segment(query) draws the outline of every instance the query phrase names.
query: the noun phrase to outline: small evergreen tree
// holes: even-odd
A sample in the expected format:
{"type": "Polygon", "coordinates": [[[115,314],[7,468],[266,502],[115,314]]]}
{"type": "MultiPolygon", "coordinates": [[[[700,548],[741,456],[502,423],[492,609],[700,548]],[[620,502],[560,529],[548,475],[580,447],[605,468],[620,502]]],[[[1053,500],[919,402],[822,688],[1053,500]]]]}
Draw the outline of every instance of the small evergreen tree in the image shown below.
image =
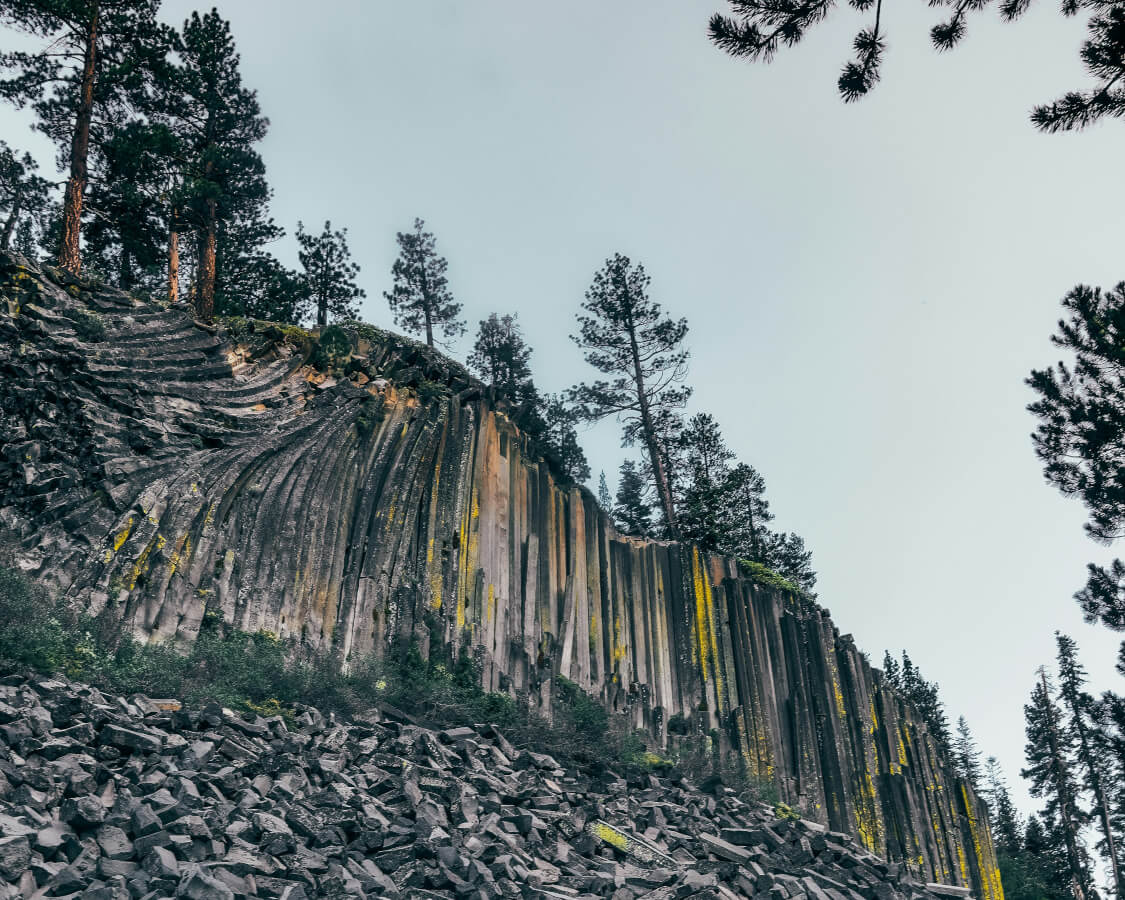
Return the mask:
{"type": "Polygon", "coordinates": [[[604,469],[602,470],[599,477],[598,494],[598,503],[600,508],[604,511],[611,514],[613,509],[613,504],[604,469]]]}
{"type": "Polygon", "coordinates": [[[811,551],[806,548],[803,538],[794,533],[776,533],[768,536],[764,564],[784,577],[812,596],[817,579],[816,574],[812,567],[811,551]]]}
{"type": "Polygon", "coordinates": [[[955,767],[957,772],[972,788],[975,794],[981,791],[981,770],[980,753],[964,715],[958,718],[952,749],[955,767]]]}
{"type": "Polygon", "coordinates": [[[155,21],[159,0],[6,0],[0,7],[0,24],[12,27],[36,38],[41,50],[0,52],[0,68],[15,74],[0,83],[0,95],[19,107],[30,106],[38,118],[38,127],[58,145],[60,157],[69,168],[59,231],[58,263],[61,267],[78,274],[82,265],[80,252],[83,209],[89,178],[90,146],[100,143],[99,129],[104,119],[119,120],[124,112],[150,89],[154,72],[161,71],[168,49],[167,31],[155,21]]]}
{"type": "Polygon", "coordinates": [[[347,228],[333,231],[330,221],[326,221],[319,236],[305,231],[302,223],[298,222],[296,235],[300,248],[298,256],[304,270],[304,277],[310,299],[316,311],[316,326],[321,329],[327,328],[330,314],[334,320],[351,320],[358,317],[360,300],[366,296],[364,290],[357,285],[355,280],[361,268],[352,261],[347,241],[347,228]]]}
{"type": "Polygon", "coordinates": [[[625,460],[620,466],[616,502],[613,507],[613,515],[618,528],[622,533],[640,537],[648,537],[652,531],[652,509],[646,498],[646,481],[633,460],[625,460]]]}
{"type": "Polygon", "coordinates": [[[885,650],[883,665],[883,672],[890,684],[900,691],[902,690],[901,671],[901,667],[898,661],[891,655],[889,650],[885,650]]]}
{"type": "Polygon", "coordinates": [[[0,139],[0,251],[9,249],[21,223],[25,221],[32,221],[44,211],[47,205],[51,184],[37,174],[37,166],[30,154],[25,153],[21,156],[0,139]]]}
{"type": "Polygon", "coordinates": [[[1040,817],[1031,814],[1028,819],[1025,831],[1023,853],[1016,864],[1001,872],[1006,898],[1010,889],[1014,892],[1012,900],[1075,900],[1072,877],[1067,859],[1065,845],[1057,828],[1045,826],[1040,817]]]}
{"type": "Polygon", "coordinates": [[[767,525],[773,518],[769,503],[765,498],[765,482],[763,477],[754,467],[741,462],[731,470],[727,478],[729,511],[725,533],[721,546],[724,554],[744,558],[767,565],[768,550],[771,545],[771,535],[767,525]]]}
{"type": "Polygon", "coordinates": [[[1023,828],[1019,815],[1011,798],[1007,783],[996,757],[991,756],[985,761],[983,782],[980,792],[988,804],[991,831],[996,841],[998,851],[1014,857],[1022,853],[1022,836],[1023,828]]]}
{"type": "Polygon", "coordinates": [[[1062,729],[1062,713],[1053,697],[1045,670],[1040,668],[1038,681],[1025,708],[1027,743],[1025,749],[1027,767],[1020,772],[1030,783],[1031,795],[1047,799],[1043,814],[1046,839],[1063,848],[1074,900],[1086,900],[1093,887],[1087,850],[1081,839],[1081,831],[1089,818],[1078,802],[1078,787],[1073,774],[1074,735],[1062,729]]]}
{"type": "Polygon", "coordinates": [[[646,448],[655,486],[670,537],[679,539],[680,531],[670,482],[656,426],[661,413],[682,408],[692,391],[681,383],[686,374],[688,354],[681,346],[687,331],[686,319],[671,320],[648,295],[649,278],[640,264],[634,265],[627,257],[616,253],[595,275],[578,318],[579,334],[571,337],[582,348],[586,362],[611,379],[576,385],[569,394],[583,420],[594,422],[613,415],[624,422],[623,442],[626,447],[639,440],[646,448]]]}
{"type": "Polygon", "coordinates": [[[453,299],[446,277],[447,261],[437,254],[434,235],[424,230],[424,221],[416,218],[413,232],[400,232],[395,236],[401,251],[392,268],[394,283],[391,291],[384,294],[392,310],[397,325],[409,331],[424,333],[427,345],[434,347],[434,330],[440,328],[446,338],[451,339],[464,333],[465,327],[460,317],[462,306],[453,299]]]}
{"type": "Polygon", "coordinates": [[[717,423],[710,414],[700,413],[690,419],[680,439],[686,473],[686,477],[679,502],[681,533],[683,538],[710,552],[718,550],[727,532],[730,509],[730,461],[735,457],[724,441],[717,423]]]}
{"type": "Polygon", "coordinates": [[[948,722],[937,683],[927,681],[905,651],[903,650],[900,682],[902,694],[921,716],[930,734],[941,749],[949,753],[951,743],[948,722]]]}
{"type": "Polygon", "coordinates": [[[548,394],[543,397],[542,418],[545,424],[538,441],[544,453],[566,480],[576,483],[586,482],[590,476],[589,465],[577,438],[576,423],[579,419],[572,407],[559,395],[548,394]]]}
{"type": "Polygon", "coordinates": [[[494,388],[497,397],[517,407],[536,396],[530,366],[531,349],[526,343],[516,315],[499,315],[493,313],[480,322],[473,350],[468,357],[468,364],[494,388]]]}

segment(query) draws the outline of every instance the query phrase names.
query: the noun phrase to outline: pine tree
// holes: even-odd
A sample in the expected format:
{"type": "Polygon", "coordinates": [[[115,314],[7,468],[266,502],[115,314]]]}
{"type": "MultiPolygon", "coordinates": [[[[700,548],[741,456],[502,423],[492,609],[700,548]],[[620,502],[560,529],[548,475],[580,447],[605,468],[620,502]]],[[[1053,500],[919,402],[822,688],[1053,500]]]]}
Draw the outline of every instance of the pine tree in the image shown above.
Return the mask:
{"type": "Polygon", "coordinates": [[[587,313],[578,315],[579,335],[571,337],[583,349],[586,362],[612,379],[579,384],[569,394],[583,420],[594,422],[614,415],[624,423],[623,442],[626,447],[639,440],[644,446],[670,538],[679,539],[680,531],[670,484],[656,427],[661,413],[682,408],[692,391],[681,383],[686,374],[688,352],[680,348],[687,331],[686,319],[671,320],[648,295],[649,278],[640,264],[634,266],[628,258],[617,253],[596,273],[581,308],[587,313]]]}
{"type": "MultiPolygon", "coordinates": [[[[1125,116],[1125,9],[1120,4],[1101,0],[1069,0],[1061,6],[1065,16],[1087,15],[1087,39],[1080,54],[1088,73],[1098,84],[1087,91],[1070,91],[1058,101],[1034,108],[1031,121],[1042,130],[1053,131],[1085,127],[1103,117],[1125,116]]],[[[832,0],[801,0],[797,2],[769,3],[758,0],[728,0],[733,15],[714,14],[710,22],[710,38],[718,48],[737,58],[770,61],[782,46],[793,46],[801,41],[808,29],[827,17],[834,5],[832,0]]],[[[874,7],[870,25],[859,32],[853,42],[855,58],[845,64],[836,86],[846,102],[865,96],[878,83],[886,42],[881,0],[852,0],[850,6],[866,12],[874,7]]],[[[957,3],[950,18],[933,26],[929,35],[935,50],[949,50],[964,38],[968,13],[986,7],[987,2],[957,3]]],[[[1030,5],[1029,0],[1001,0],[1000,16],[1007,21],[1017,20],[1030,5]]]]}
{"type": "Polygon", "coordinates": [[[326,221],[322,232],[318,235],[306,232],[302,223],[298,222],[296,238],[300,247],[298,255],[304,270],[304,276],[310,297],[316,311],[316,326],[321,329],[327,327],[330,314],[335,320],[350,320],[358,317],[358,302],[367,295],[354,281],[361,268],[352,261],[347,241],[347,229],[332,231],[331,221],[326,221]]]}
{"type": "Polygon", "coordinates": [[[1075,759],[1085,789],[1093,799],[1093,812],[1101,828],[1101,850],[1109,866],[1116,892],[1119,897],[1125,897],[1125,891],[1116,839],[1111,821],[1112,811],[1107,792],[1109,756],[1098,752],[1104,744],[1096,717],[1096,700],[1084,690],[1087,679],[1086,670],[1079,661],[1076,641],[1056,631],[1057,655],[1059,678],[1059,698],[1064,712],[1061,727],[1069,733],[1074,741],[1075,759]]]}
{"type": "Polygon", "coordinates": [[[964,715],[958,718],[952,749],[955,767],[957,772],[972,788],[975,793],[979,793],[981,788],[981,770],[980,753],[964,715]]]}
{"type": "Polygon", "coordinates": [[[774,518],[770,508],[769,501],[765,499],[765,482],[763,476],[749,464],[739,463],[731,471],[727,479],[729,508],[728,523],[721,550],[728,555],[748,559],[765,565],[771,540],[768,524],[774,518]]]}
{"type": "Polygon", "coordinates": [[[613,508],[613,504],[604,469],[602,470],[599,477],[598,494],[598,503],[600,508],[607,513],[611,513],[613,508]]]}
{"type": "Polygon", "coordinates": [[[271,255],[263,252],[236,254],[224,269],[231,282],[239,286],[236,295],[225,292],[222,296],[224,313],[286,324],[298,324],[306,320],[310,310],[309,286],[304,274],[287,268],[271,255]]]}
{"type": "Polygon", "coordinates": [[[927,681],[905,651],[903,650],[900,682],[902,694],[920,715],[927,726],[928,731],[939,747],[948,752],[951,744],[947,717],[941,700],[937,683],[927,681]]]}
{"type": "Polygon", "coordinates": [[[1014,900],[1020,897],[1030,900],[1074,900],[1073,879],[1067,857],[1065,841],[1057,827],[1045,826],[1039,816],[1030,815],[1025,829],[1023,854],[1020,858],[1021,865],[1012,872],[1001,871],[1006,899],[1010,890],[1015,889],[1014,900]],[[1013,875],[1023,876],[1018,881],[1013,875]]]}
{"type": "Polygon", "coordinates": [[[262,159],[253,146],[265,137],[269,121],[262,116],[255,92],[243,86],[240,63],[228,22],[214,9],[202,16],[196,11],[184,24],[175,46],[180,63],[168,92],[168,118],[185,162],[182,187],[176,191],[171,216],[170,244],[178,244],[178,227],[184,224],[194,229],[196,236],[195,308],[198,319],[209,322],[216,313],[237,312],[241,306],[240,293],[244,288],[239,279],[254,268],[244,264],[265,242],[281,237],[281,230],[267,217],[266,208],[270,195],[262,159]]]}
{"type": "Polygon", "coordinates": [[[805,592],[813,596],[812,592],[817,580],[816,574],[812,567],[811,551],[806,548],[803,538],[794,533],[776,533],[768,535],[764,564],[796,585],[805,592]]]}
{"type": "Polygon", "coordinates": [[[493,387],[497,397],[516,407],[533,398],[535,393],[530,366],[531,349],[526,343],[516,315],[499,315],[493,313],[480,322],[474,347],[468,358],[469,365],[493,387]]]}
{"type": "Polygon", "coordinates": [[[706,551],[713,552],[719,548],[727,531],[730,501],[729,491],[730,461],[735,457],[724,441],[717,423],[710,414],[700,413],[690,419],[680,439],[687,479],[679,500],[681,536],[706,551]]]}
{"type": "Polygon", "coordinates": [[[1048,839],[1055,837],[1064,850],[1074,900],[1086,900],[1091,891],[1092,881],[1087,851],[1081,839],[1081,831],[1088,817],[1078,804],[1078,789],[1071,769],[1075,736],[1063,729],[1061,712],[1053,697],[1045,670],[1040,668],[1038,681],[1025,710],[1027,743],[1025,750],[1027,766],[1021,773],[1030,783],[1032,796],[1047,798],[1043,814],[1048,839]]]}
{"type": "Polygon", "coordinates": [[[391,291],[383,293],[394,314],[396,324],[410,332],[424,332],[427,346],[434,347],[434,330],[440,328],[447,339],[452,339],[464,333],[465,327],[460,317],[462,305],[454,301],[445,275],[448,265],[446,260],[437,254],[434,235],[424,230],[424,221],[416,218],[413,232],[400,232],[395,236],[401,251],[392,268],[394,283],[391,291]]]}
{"type": "Polygon", "coordinates": [[[175,138],[166,126],[134,119],[123,125],[110,128],[94,154],[94,177],[86,202],[92,216],[86,232],[87,254],[104,274],[115,273],[118,286],[123,290],[131,290],[139,280],[152,287],[163,280],[164,242],[162,236],[166,229],[168,189],[174,168],[175,138]]]}
{"type": "Polygon", "coordinates": [[[25,153],[21,156],[0,139],[0,250],[9,250],[20,224],[25,221],[32,221],[46,209],[51,184],[37,174],[37,166],[30,154],[25,153]]]}
{"type": "Polygon", "coordinates": [[[589,465],[577,438],[576,423],[578,419],[574,410],[560,395],[546,394],[543,398],[541,416],[545,426],[537,441],[547,457],[565,479],[575,483],[586,482],[590,476],[589,465]]]}
{"type": "Polygon", "coordinates": [[[1019,815],[1011,798],[1007,784],[996,757],[991,756],[985,761],[983,782],[980,792],[988,804],[991,831],[997,843],[997,850],[1010,856],[1017,856],[1022,853],[1022,826],[1019,815]]]}
{"type": "Polygon", "coordinates": [[[891,685],[901,692],[902,688],[901,673],[901,667],[898,661],[891,655],[889,650],[885,650],[883,665],[883,673],[891,685]]]}
{"type": "Polygon", "coordinates": [[[69,168],[62,213],[58,258],[59,267],[79,273],[83,207],[89,180],[89,157],[91,145],[99,142],[98,129],[105,118],[120,120],[123,111],[147,91],[153,71],[162,65],[168,51],[167,32],[154,20],[159,0],[6,0],[0,7],[0,22],[39,39],[43,49],[0,53],[0,68],[17,73],[0,83],[0,95],[21,107],[30,105],[38,117],[38,127],[54,141],[69,168]]]}
{"type": "Polygon", "coordinates": [[[613,515],[618,528],[622,533],[640,537],[648,537],[652,532],[652,509],[646,498],[646,481],[633,460],[626,460],[621,464],[615,505],[613,507],[613,515]]]}

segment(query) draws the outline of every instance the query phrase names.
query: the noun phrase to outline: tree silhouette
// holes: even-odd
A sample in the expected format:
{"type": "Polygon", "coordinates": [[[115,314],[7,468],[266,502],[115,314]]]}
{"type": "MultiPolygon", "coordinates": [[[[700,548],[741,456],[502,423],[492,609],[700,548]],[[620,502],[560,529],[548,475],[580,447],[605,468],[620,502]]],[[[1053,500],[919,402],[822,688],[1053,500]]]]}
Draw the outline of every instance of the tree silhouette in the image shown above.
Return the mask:
{"type": "Polygon", "coordinates": [[[623,422],[623,442],[627,447],[639,439],[647,449],[649,463],[670,536],[676,540],[680,537],[674,501],[656,427],[662,413],[682,408],[692,391],[681,383],[686,374],[688,352],[680,347],[687,331],[686,319],[671,320],[648,295],[649,279],[642,266],[617,253],[595,275],[578,318],[579,334],[571,338],[583,349],[586,362],[611,379],[576,385],[568,394],[582,420],[597,421],[614,415],[623,422]]]}
{"type": "Polygon", "coordinates": [[[439,327],[447,338],[454,338],[464,333],[465,325],[459,317],[463,306],[453,300],[446,277],[447,261],[437,253],[434,235],[424,230],[425,221],[416,218],[413,232],[400,232],[395,236],[401,251],[392,268],[394,283],[391,291],[383,293],[392,310],[397,325],[410,331],[424,333],[427,345],[434,347],[434,330],[439,327]]]}
{"type": "Polygon", "coordinates": [[[316,311],[316,326],[322,329],[328,326],[329,314],[336,320],[357,318],[359,311],[358,302],[367,295],[354,281],[361,268],[352,260],[347,241],[347,229],[333,230],[330,221],[325,221],[322,232],[318,235],[305,231],[302,223],[298,222],[296,235],[300,248],[298,255],[304,270],[304,278],[311,301],[316,311]]]}

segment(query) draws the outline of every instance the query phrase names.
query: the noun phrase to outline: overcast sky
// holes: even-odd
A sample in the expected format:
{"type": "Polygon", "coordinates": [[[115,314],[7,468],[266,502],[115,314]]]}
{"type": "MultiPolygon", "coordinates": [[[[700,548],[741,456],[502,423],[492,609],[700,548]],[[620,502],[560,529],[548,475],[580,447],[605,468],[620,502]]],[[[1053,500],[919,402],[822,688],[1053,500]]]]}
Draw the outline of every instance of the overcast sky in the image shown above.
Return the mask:
{"type": "MultiPolygon", "coordinates": [[[[568,335],[593,271],[616,250],[646,264],[655,300],[691,323],[693,409],[714,413],[738,456],[763,471],[779,527],[801,533],[813,551],[821,600],[877,663],[885,648],[906,648],[928,677],[939,682],[952,719],[966,715],[984,751],[999,756],[1015,788],[1023,758],[1023,707],[1039,664],[1053,660],[1055,628],[1074,635],[1099,689],[1124,687],[1112,669],[1118,638],[1084,623],[1070,594],[1084,581],[1084,563],[1111,556],[1082,535],[1083,509],[1044,483],[1031,446],[1026,374],[1058,358],[1049,343],[1063,294],[1078,281],[1107,286],[1122,278],[1125,184],[1119,176],[1125,130],[1111,122],[1078,135],[1041,136],[1027,122],[1029,107],[1084,83],[1077,55],[1083,28],[1042,4],[1017,25],[999,25],[994,10],[972,21],[965,46],[940,56],[927,46],[934,13],[922,4],[898,5],[884,19],[891,37],[882,83],[870,98],[847,107],[838,100],[834,82],[862,20],[845,7],[769,67],[730,60],[709,45],[704,29],[721,0],[577,0],[562,6],[514,0],[328,0],[314,6],[293,0],[227,0],[247,81],[273,123],[262,149],[275,192],[272,214],[291,234],[298,220],[347,226],[368,296],[363,318],[390,326],[385,301],[397,232],[423,216],[449,261],[449,280],[472,325],[490,312],[517,312],[535,352],[533,363],[540,386],[556,391],[589,374],[568,335]]],[[[593,469],[613,476],[622,457],[616,425],[608,423],[583,434],[593,469]]],[[[54,156],[7,108],[0,112],[0,135],[54,156]]],[[[195,4],[165,0],[166,18],[180,22],[195,4]]],[[[274,250],[295,265],[291,236],[274,250]]],[[[472,336],[454,350],[464,360],[472,336]]]]}

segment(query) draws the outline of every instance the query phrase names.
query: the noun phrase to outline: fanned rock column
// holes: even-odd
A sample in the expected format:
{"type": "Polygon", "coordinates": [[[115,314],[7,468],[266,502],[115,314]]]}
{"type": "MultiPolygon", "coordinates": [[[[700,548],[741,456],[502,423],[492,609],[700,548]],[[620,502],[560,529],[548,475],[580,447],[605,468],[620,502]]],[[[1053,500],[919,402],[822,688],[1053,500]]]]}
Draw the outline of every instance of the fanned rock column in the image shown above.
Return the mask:
{"type": "Polygon", "coordinates": [[[0,542],[22,569],[145,639],[191,643],[208,610],[245,630],[264,629],[336,655],[341,665],[406,639],[423,650],[469,651],[480,661],[486,688],[519,692],[548,709],[553,675],[563,675],[664,742],[673,721],[741,758],[751,775],[775,782],[782,798],[816,822],[852,835],[871,852],[902,863],[919,880],[972,887],[983,900],[1003,900],[984,804],[954,775],[924,725],[818,605],[744,578],[733,561],[706,557],[694,548],[621,537],[586,490],[561,485],[506,416],[483,401],[481,387],[461,367],[417,343],[367,326],[357,330],[350,358],[325,361],[314,334],[260,323],[213,332],[192,322],[187,312],[90,286],[54,269],[41,273],[15,255],[0,257],[0,542]]]}

